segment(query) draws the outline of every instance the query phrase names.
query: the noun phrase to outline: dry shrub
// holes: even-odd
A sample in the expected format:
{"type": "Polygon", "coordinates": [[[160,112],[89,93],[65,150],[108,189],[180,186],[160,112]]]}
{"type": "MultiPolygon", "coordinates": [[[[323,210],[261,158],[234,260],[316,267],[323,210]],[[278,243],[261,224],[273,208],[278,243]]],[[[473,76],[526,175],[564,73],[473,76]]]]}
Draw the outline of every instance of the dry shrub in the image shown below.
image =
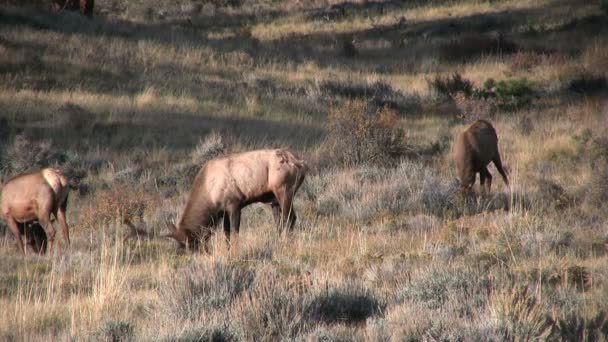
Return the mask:
{"type": "Polygon", "coordinates": [[[426,272],[422,273],[420,277],[414,280],[406,286],[398,293],[397,298],[399,302],[407,301],[423,307],[435,310],[439,309],[449,302],[461,298],[465,297],[469,299],[475,297],[480,303],[486,301],[487,296],[490,291],[490,282],[488,278],[483,276],[478,270],[470,269],[454,269],[434,268],[426,272]]]}
{"type": "Polygon", "coordinates": [[[608,49],[606,46],[606,40],[598,39],[591,44],[583,53],[582,57],[582,61],[583,67],[587,70],[599,72],[604,72],[604,76],[608,70],[608,49]]]}
{"type": "Polygon", "coordinates": [[[226,152],[226,145],[225,140],[219,132],[213,131],[202,139],[199,140],[199,142],[191,153],[192,163],[199,165],[204,165],[206,162],[223,154],[226,152]]]}
{"type": "Polygon", "coordinates": [[[183,267],[168,278],[162,288],[160,297],[164,305],[165,314],[172,318],[194,320],[204,314],[219,310],[226,310],[233,302],[239,296],[250,287],[255,277],[255,273],[238,265],[210,261],[202,264],[191,263],[183,267]]]}
{"type": "Polygon", "coordinates": [[[3,174],[13,176],[51,166],[59,169],[69,181],[71,187],[75,187],[79,185],[81,180],[86,176],[88,166],[82,161],[78,155],[70,151],[61,152],[54,148],[52,142],[48,140],[44,141],[36,142],[30,137],[26,135],[16,135],[11,145],[7,146],[3,152],[3,157],[0,157],[0,168],[3,174]]]}
{"type": "Polygon", "coordinates": [[[218,326],[205,326],[192,328],[188,329],[176,336],[166,336],[159,340],[163,342],[223,342],[240,341],[236,334],[226,325],[222,325],[218,326]]]}
{"type": "Polygon", "coordinates": [[[271,268],[266,268],[259,271],[254,282],[248,291],[233,306],[232,315],[235,319],[238,326],[244,332],[246,340],[282,340],[294,338],[306,330],[304,315],[307,287],[295,286],[283,280],[283,277],[271,268]]]}
{"type": "Polygon", "coordinates": [[[587,202],[598,208],[605,206],[608,202],[608,163],[605,163],[595,171],[589,185],[589,191],[587,197],[587,202]]]}
{"type": "Polygon", "coordinates": [[[50,141],[35,142],[29,137],[25,135],[16,135],[11,146],[7,147],[3,154],[2,167],[4,173],[14,175],[41,168],[50,165],[56,157],[51,148],[52,144],[50,141]]]}
{"type": "Polygon", "coordinates": [[[130,322],[122,321],[109,320],[104,323],[98,330],[96,334],[95,339],[116,342],[126,342],[135,340],[134,333],[134,327],[130,322]]]}
{"type": "Polygon", "coordinates": [[[452,97],[460,113],[460,115],[465,121],[465,123],[471,123],[477,120],[486,118],[494,114],[497,108],[496,102],[493,98],[473,97],[467,97],[463,92],[459,92],[452,97]]]}
{"type": "Polygon", "coordinates": [[[332,107],[329,114],[330,126],[329,134],[322,143],[320,148],[325,164],[336,164],[344,166],[353,166],[367,163],[388,164],[393,162],[404,153],[406,149],[403,141],[404,131],[397,126],[398,116],[396,112],[387,108],[368,107],[364,101],[347,101],[346,103],[332,107]]]}
{"type": "Polygon", "coordinates": [[[483,55],[492,55],[509,54],[518,50],[517,44],[500,34],[495,36],[486,35],[474,33],[468,33],[450,41],[440,45],[439,50],[439,55],[442,60],[456,62],[466,62],[483,55]]]}
{"type": "Polygon", "coordinates": [[[557,340],[568,341],[591,341],[608,340],[608,321],[604,311],[600,311],[593,317],[587,318],[578,313],[574,313],[564,314],[563,317],[556,320],[552,337],[557,340]]]}
{"type": "Polygon", "coordinates": [[[83,225],[88,228],[96,228],[102,225],[106,225],[114,223],[133,221],[137,220],[142,221],[144,215],[147,210],[155,210],[160,205],[160,200],[157,196],[147,192],[138,187],[125,184],[116,184],[109,189],[97,191],[90,206],[84,209],[83,220],[83,225]]]}
{"type": "Polygon", "coordinates": [[[524,286],[520,286],[492,294],[490,305],[490,311],[493,318],[497,323],[496,329],[503,339],[511,341],[524,341],[542,339],[548,338],[552,331],[552,319],[544,312],[543,307],[534,294],[530,292],[528,288],[524,286]]]}
{"type": "Polygon", "coordinates": [[[561,54],[555,53],[541,53],[533,51],[519,51],[512,56],[510,68],[514,71],[528,71],[538,66],[551,66],[561,64],[563,64],[566,60],[565,56],[561,54]]]}
{"type": "Polygon", "coordinates": [[[468,98],[472,95],[475,88],[473,82],[463,77],[458,73],[454,73],[451,75],[443,77],[437,74],[432,80],[427,80],[427,84],[430,91],[435,96],[442,98],[449,98],[458,93],[463,93],[464,96],[468,98]]]}
{"type": "Polygon", "coordinates": [[[517,126],[518,131],[523,135],[526,136],[530,135],[534,130],[534,124],[530,117],[527,115],[523,115],[519,120],[517,126]]]}
{"type": "Polygon", "coordinates": [[[539,189],[536,195],[537,209],[541,211],[545,211],[549,210],[554,211],[560,211],[565,209],[573,204],[573,199],[560,185],[550,180],[544,179],[540,179],[538,185],[539,189]]]}

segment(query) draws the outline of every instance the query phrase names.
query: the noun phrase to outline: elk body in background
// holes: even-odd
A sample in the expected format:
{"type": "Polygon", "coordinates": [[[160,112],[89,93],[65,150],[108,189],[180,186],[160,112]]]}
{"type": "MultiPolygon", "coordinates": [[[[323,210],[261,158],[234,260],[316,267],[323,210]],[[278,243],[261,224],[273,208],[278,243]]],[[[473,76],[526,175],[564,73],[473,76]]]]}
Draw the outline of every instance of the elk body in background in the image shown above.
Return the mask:
{"type": "Polygon", "coordinates": [[[14,177],[4,184],[1,195],[0,204],[0,214],[17,240],[18,247],[22,254],[25,254],[20,224],[26,224],[25,230],[28,224],[35,221],[46,231],[49,251],[52,251],[55,233],[51,220],[52,213],[59,223],[62,234],[67,243],[70,243],[68,226],[66,220],[66,212],[69,189],[68,180],[57,170],[52,168],[46,168],[38,171],[14,177]]]}
{"type": "Polygon", "coordinates": [[[470,191],[474,185],[477,173],[480,173],[480,183],[482,187],[485,185],[485,190],[489,193],[491,188],[492,176],[487,169],[487,165],[492,161],[501,175],[506,185],[509,186],[508,178],[503,168],[497,144],[498,140],[496,132],[493,126],[488,122],[484,120],[477,120],[463,132],[458,136],[453,149],[455,162],[463,191],[470,191]]]}
{"type": "Polygon", "coordinates": [[[171,223],[167,224],[170,230],[168,237],[172,237],[182,245],[194,249],[198,248],[200,239],[202,239],[204,250],[208,252],[208,241],[211,235],[213,226],[223,218],[224,232],[229,242],[231,229],[239,233],[241,209],[250,204],[258,202],[269,204],[272,208],[274,218],[281,229],[286,224],[290,229],[295,225],[296,215],[292,207],[294,195],[304,180],[308,167],[291,152],[284,149],[273,150],[256,150],[213,159],[205,164],[196,177],[185,208],[177,227],[171,223]]]}
{"type": "Polygon", "coordinates": [[[59,12],[63,10],[71,10],[78,11],[82,14],[90,18],[93,16],[94,4],[94,0],[52,0],[52,8],[54,12],[59,12]]]}

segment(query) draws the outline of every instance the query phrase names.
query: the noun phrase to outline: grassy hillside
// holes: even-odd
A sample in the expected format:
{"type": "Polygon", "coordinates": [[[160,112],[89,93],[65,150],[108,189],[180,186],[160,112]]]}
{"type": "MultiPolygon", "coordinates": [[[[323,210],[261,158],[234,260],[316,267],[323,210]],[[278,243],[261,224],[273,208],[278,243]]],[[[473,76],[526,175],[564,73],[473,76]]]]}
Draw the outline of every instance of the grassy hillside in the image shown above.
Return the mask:
{"type": "Polygon", "coordinates": [[[53,165],[65,171],[74,186],[67,209],[73,244],[68,247],[59,235],[53,255],[21,257],[3,222],[0,229],[0,340],[161,340],[165,341],[232,340],[392,341],[413,340],[606,340],[608,336],[608,80],[608,2],[549,0],[494,1],[460,0],[354,2],[271,0],[121,1],[97,0],[93,20],[68,12],[49,14],[47,3],[5,1],[0,4],[0,164],[4,180],[27,170],[53,165]],[[229,250],[220,229],[211,240],[212,254],[186,253],[169,240],[157,238],[182,212],[193,179],[202,164],[217,154],[271,147],[291,147],[312,167],[294,202],[299,219],[294,233],[278,234],[269,209],[259,204],[244,209],[240,235],[229,250]],[[492,194],[460,195],[450,151],[455,136],[476,119],[491,120],[499,135],[499,148],[512,184],[507,189],[495,169],[492,194]],[[126,239],[125,217],[155,236],[151,239],[126,239]]]}

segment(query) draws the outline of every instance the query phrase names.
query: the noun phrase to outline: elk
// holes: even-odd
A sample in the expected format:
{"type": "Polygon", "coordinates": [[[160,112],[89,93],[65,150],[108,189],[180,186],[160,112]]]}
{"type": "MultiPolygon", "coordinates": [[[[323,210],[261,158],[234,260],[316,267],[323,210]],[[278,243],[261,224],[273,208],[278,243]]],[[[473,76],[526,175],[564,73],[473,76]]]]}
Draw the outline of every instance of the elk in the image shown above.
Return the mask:
{"type": "Polygon", "coordinates": [[[286,224],[291,231],[296,221],[296,215],[292,206],[294,195],[304,180],[308,166],[291,152],[285,149],[271,149],[245,152],[212,159],[203,166],[196,177],[181,218],[176,226],[171,223],[167,223],[170,233],[164,236],[173,238],[186,248],[199,249],[199,239],[203,239],[203,249],[208,253],[208,241],[211,236],[213,226],[223,218],[224,232],[229,244],[231,230],[238,234],[240,226],[241,209],[250,204],[259,202],[271,205],[275,221],[280,229],[286,224]]]}
{"type": "Polygon", "coordinates": [[[492,125],[488,121],[482,120],[477,120],[469,127],[459,135],[453,148],[454,158],[461,184],[461,189],[465,192],[470,191],[474,185],[477,173],[480,173],[480,183],[483,188],[485,183],[485,190],[489,193],[491,188],[492,176],[487,169],[487,165],[492,161],[502,177],[506,185],[509,186],[509,182],[506,174],[503,168],[497,144],[498,140],[496,132],[492,125]]]}
{"type": "Polygon", "coordinates": [[[52,0],[52,8],[54,12],[59,12],[65,9],[69,10],[80,11],[81,14],[86,16],[90,18],[93,16],[94,4],[94,0],[52,0]]]}
{"type": "Polygon", "coordinates": [[[22,238],[22,234],[19,228],[20,223],[29,223],[35,220],[46,232],[48,243],[48,250],[51,251],[55,235],[55,231],[51,221],[51,212],[59,222],[63,237],[69,245],[70,241],[68,226],[66,222],[66,212],[68,196],[70,190],[68,181],[58,170],[51,168],[46,168],[38,171],[17,176],[9,180],[3,187],[0,202],[0,214],[17,240],[18,247],[21,253],[25,254],[22,238]]]}

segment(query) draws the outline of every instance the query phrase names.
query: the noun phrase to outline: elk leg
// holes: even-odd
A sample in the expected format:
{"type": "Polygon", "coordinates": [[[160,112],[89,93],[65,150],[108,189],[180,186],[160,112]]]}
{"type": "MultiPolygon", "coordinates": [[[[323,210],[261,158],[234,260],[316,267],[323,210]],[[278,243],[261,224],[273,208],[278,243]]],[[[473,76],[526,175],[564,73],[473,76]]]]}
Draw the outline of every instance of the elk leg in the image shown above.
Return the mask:
{"type": "Polygon", "coordinates": [[[237,206],[236,206],[230,210],[229,213],[231,226],[233,231],[237,234],[239,234],[240,226],[241,213],[241,209],[237,206]]]}
{"type": "Polygon", "coordinates": [[[288,224],[287,225],[289,229],[292,229],[295,224],[296,217],[292,207],[292,202],[293,198],[291,194],[287,193],[286,189],[284,188],[277,194],[277,198],[280,206],[281,212],[281,216],[280,229],[282,230],[284,225],[288,224]]]}
{"type": "Polygon", "coordinates": [[[224,215],[223,223],[224,227],[224,231],[227,243],[229,244],[230,240],[231,229],[230,224],[230,219],[227,211],[224,215]]]}
{"type": "Polygon", "coordinates": [[[66,221],[66,217],[67,197],[66,199],[55,214],[55,216],[59,222],[60,227],[63,238],[64,238],[68,245],[70,245],[69,229],[66,221]]]}
{"type": "Polygon", "coordinates": [[[281,210],[279,205],[277,201],[270,203],[275,224],[279,225],[280,224],[281,214],[281,210]]]}
{"type": "Polygon", "coordinates": [[[17,240],[17,244],[20,252],[24,255],[26,254],[25,251],[22,239],[22,235],[20,231],[16,221],[11,217],[7,217],[6,221],[11,231],[17,240]]]}
{"type": "Polygon", "coordinates": [[[39,222],[41,226],[45,231],[47,236],[48,244],[48,250],[50,254],[52,251],[54,241],[55,233],[54,227],[50,221],[48,211],[46,215],[39,216],[39,222]]]}
{"type": "Polygon", "coordinates": [[[480,174],[480,183],[483,188],[485,182],[485,192],[489,194],[491,189],[492,180],[492,176],[488,170],[487,167],[485,167],[481,169],[480,174]]]}

